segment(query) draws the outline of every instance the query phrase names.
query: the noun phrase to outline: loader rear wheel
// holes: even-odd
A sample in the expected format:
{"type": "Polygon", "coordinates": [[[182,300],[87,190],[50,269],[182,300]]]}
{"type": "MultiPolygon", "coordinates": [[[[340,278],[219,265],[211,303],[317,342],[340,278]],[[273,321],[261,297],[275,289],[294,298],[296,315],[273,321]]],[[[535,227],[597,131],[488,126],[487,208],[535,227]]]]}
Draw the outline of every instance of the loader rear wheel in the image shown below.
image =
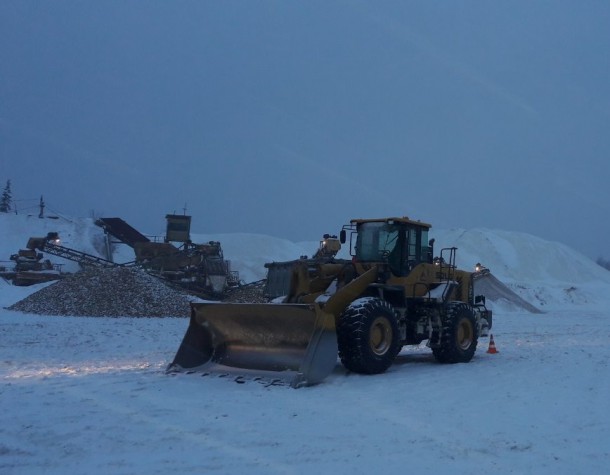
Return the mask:
{"type": "MultiPolygon", "coordinates": [[[[440,341],[437,345],[432,347],[433,353],[437,361],[443,363],[456,363],[469,362],[475,354],[478,341],[477,326],[474,311],[469,305],[459,302],[449,303],[442,321],[442,325],[440,341]]],[[[439,340],[438,333],[433,339],[439,340]]]]}
{"type": "Polygon", "coordinates": [[[339,356],[344,366],[350,371],[367,374],[375,374],[385,372],[401,349],[398,326],[394,310],[386,301],[377,298],[365,297],[355,301],[343,312],[337,324],[337,333],[339,356]]]}

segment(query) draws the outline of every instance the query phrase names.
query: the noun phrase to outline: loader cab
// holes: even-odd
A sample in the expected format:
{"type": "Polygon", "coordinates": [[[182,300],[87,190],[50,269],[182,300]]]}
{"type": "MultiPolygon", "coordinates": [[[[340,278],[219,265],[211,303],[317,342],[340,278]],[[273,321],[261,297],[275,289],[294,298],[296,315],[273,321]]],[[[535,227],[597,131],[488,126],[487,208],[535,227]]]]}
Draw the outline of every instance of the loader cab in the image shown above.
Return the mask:
{"type": "Polygon", "coordinates": [[[428,232],[431,225],[406,218],[388,218],[382,219],[352,220],[350,225],[344,227],[341,233],[341,241],[346,243],[348,231],[350,235],[350,254],[359,262],[387,262],[393,274],[397,276],[406,276],[418,264],[425,262],[432,263],[433,250],[432,243],[428,241],[428,232]]]}

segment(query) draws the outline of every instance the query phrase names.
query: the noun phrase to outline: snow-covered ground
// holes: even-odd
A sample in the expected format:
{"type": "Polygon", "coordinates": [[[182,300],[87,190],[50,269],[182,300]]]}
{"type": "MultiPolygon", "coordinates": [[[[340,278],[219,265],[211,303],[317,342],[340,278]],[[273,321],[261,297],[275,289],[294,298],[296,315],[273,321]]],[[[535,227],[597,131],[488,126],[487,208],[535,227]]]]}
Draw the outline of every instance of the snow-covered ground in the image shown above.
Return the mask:
{"type": "MultiPolygon", "coordinates": [[[[118,318],[60,317],[23,314],[0,308],[0,474],[123,474],[278,473],[282,474],[400,472],[416,473],[573,474],[606,473],[610,464],[610,273],[567,247],[522,234],[487,230],[450,230],[434,232],[437,248],[457,245],[459,266],[470,267],[479,260],[516,291],[546,311],[542,314],[516,312],[501,302],[494,303],[494,335],[499,354],[487,354],[488,339],[480,339],[478,352],[470,364],[436,365],[428,348],[405,348],[388,373],[372,376],[349,374],[339,365],[322,385],[297,390],[253,382],[239,384],[231,379],[196,375],[165,375],[164,370],[175,354],[189,322],[181,318],[118,318]]],[[[247,282],[264,277],[263,262],[286,260],[313,253],[318,243],[291,243],[265,235],[194,235],[194,241],[220,240],[226,256],[247,282]]],[[[72,224],[59,223],[0,214],[0,261],[24,246],[28,236],[57,231],[71,238],[71,246],[94,252],[98,233],[89,220],[73,220],[72,224]]],[[[38,289],[12,287],[0,279],[0,306],[6,307],[38,289]]]]}

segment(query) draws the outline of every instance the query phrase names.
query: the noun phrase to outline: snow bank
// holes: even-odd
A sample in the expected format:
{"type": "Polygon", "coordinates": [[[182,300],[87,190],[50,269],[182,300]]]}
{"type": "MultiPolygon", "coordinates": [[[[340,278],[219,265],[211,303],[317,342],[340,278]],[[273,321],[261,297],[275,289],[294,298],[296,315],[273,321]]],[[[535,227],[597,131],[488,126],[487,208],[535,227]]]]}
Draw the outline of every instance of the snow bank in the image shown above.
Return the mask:
{"type": "MultiPolygon", "coordinates": [[[[494,275],[522,298],[544,311],[582,305],[604,307],[607,303],[607,299],[610,283],[610,273],[587,257],[561,243],[547,241],[530,234],[498,230],[480,229],[452,229],[450,230],[437,230],[430,236],[436,238],[435,250],[438,254],[442,248],[454,246],[458,248],[456,259],[457,266],[466,269],[473,269],[476,263],[480,262],[490,269],[494,275]]],[[[512,309],[511,305],[502,306],[495,302],[490,305],[496,311],[506,312],[512,309]]]]}
{"type": "Polygon", "coordinates": [[[610,284],[610,273],[587,257],[559,242],[550,242],[529,234],[508,231],[481,229],[466,230],[462,229],[453,229],[449,230],[436,230],[430,234],[436,239],[435,248],[437,253],[444,247],[454,246],[458,248],[456,260],[458,267],[471,270],[478,261],[490,268],[494,275],[506,283],[511,282],[559,282],[576,284],[598,282],[610,284]]]}

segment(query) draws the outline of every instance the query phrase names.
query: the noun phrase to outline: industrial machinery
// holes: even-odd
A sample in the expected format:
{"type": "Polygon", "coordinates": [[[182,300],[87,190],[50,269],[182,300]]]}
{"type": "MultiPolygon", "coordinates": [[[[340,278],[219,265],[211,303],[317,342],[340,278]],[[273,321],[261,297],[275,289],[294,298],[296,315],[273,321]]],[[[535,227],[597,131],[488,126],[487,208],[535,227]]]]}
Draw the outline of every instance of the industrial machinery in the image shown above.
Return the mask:
{"type": "Polygon", "coordinates": [[[58,232],[50,232],[44,237],[30,237],[26,246],[28,249],[33,251],[37,250],[59,257],[76,262],[80,265],[85,267],[89,266],[106,267],[115,267],[119,265],[109,260],[61,245],[61,241],[58,232]]]}
{"type": "Polygon", "coordinates": [[[135,264],[143,268],[149,273],[204,297],[218,297],[228,288],[240,286],[239,272],[231,270],[231,262],[224,259],[220,243],[216,241],[199,244],[192,243],[190,234],[191,216],[168,214],[166,218],[166,232],[163,240],[157,241],[149,239],[120,218],[99,218],[95,224],[102,228],[106,234],[133,248],[135,255],[135,264]]]}
{"type": "Polygon", "coordinates": [[[0,268],[0,276],[8,280],[12,280],[13,285],[20,286],[26,286],[60,279],[62,277],[61,270],[61,265],[51,263],[50,260],[44,258],[43,254],[38,252],[34,248],[20,249],[18,253],[11,255],[10,260],[14,261],[15,265],[12,269],[0,268]]]}
{"type": "Polygon", "coordinates": [[[491,311],[485,307],[485,296],[474,296],[472,273],[457,269],[455,265],[456,248],[442,249],[438,258],[434,258],[433,240],[428,240],[429,224],[402,217],[375,219],[355,219],[341,229],[341,243],[349,242],[352,261],[331,262],[304,260],[292,266],[289,291],[281,304],[252,304],[192,303],[188,329],[168,371],[221,369],[238,368],[242,371],[254,370],[290,376],[290,385],[296,387],[319,383],[333,370],[339,357],[346,369],[357,373],[372,374],[381,373],[388,369],[404,345],[418,345],[426,340],[438,363],[469,362],[475,353],[479,336],[485,336],[491,326],[491,311]]]}
{"type": "Polygon", "coordinates": [[[478,262],[475,266],[475,278],[481,277],[490,274],[490,269],[478,262]]]}
{"type": "Polygon", "coordinates": [[[12,270],[0,270],[0,275],[6,279],[12,281],[13,285],[25,286],[59,279],[63,277],[62,264],[51,263],[50,259],[44,259],[44,253],[73,261],[82,266],[114,267],[119,265],[106,259],[63,246],[57,232],[50,232],[44,237],[30,237],[25,248],[10,256],[10,260],[17,262],[12,270]]]}
{"type": "Polygon", "coordinates": [[[285,296],[289,293],[292,273],[295,266],[304,264],[308,266],[314,266],[325,263],[350,263],[346,260],[337,260],[336,256],[342,247],[339,239],[336,235],[324,234],[319,244],[318,248],[311,258],[307,256],[302,256],[297,260],[265,263],[265,268],[268,268],[263,293],[266,298],[273,299],[283,296],[285,296]]]}
{"type": "Polygon", "coordinates": [[[102,218],[96,221],[97,225],[103,228],[107,236],[111,235],[134,249],[135,260],[127,263],[116,263],[112,261],[110,251],[107,259],[70,248],[61,244],[58,233],[50,232],[44,237],[31,237],[28,241],[26,248],[10,258],[17,261],[17,267],[23,267],[20,273],[0,271],[0,276],[11,278],[16,285],[23,285],[48,280],[59,272],[51,272],[53,267],[48,260],[38,263],[43,257],[42,252],[76,262],[83,267],[90,266],[111,268],[136,266],[141,268],[150,274],[205,298],[217,298],[228,288],[239,286],[239,273],[230,269],[230,262],[224,259],[220,243],[215,241],[202,244],[192,243],[190,239],[190,216],[182,215],[166,215],[167,225],[165,239],[161,242],[152,241],[119,218],[102,218]],[[41,267],[42,264],[49,266],[44,273],[39,269],[33,274],[33,266],[41,267]],[[173,243],[180,243],[179,248],[173,243]]]}
{"type": "Polygon", "coordinates": [[[191,216],[185,215],[166,215],[167,224],[164,242],[147,241],[143,242],[136,242],[132,245],[136,258],[136,262],[150,273],[161,277],[196,293],[207,296],[218,296],[227,288],[239,285],[239,277],[237,272],[231,270],[229,261],[224,259],[220,242],[212,241],[201,244],[196,244],[191,241],[190,232],[191,216]],[[172,243],[179,243],[178,247],[172,243]]]}
{"type": "Polygon", "coordinates": [[[136,259],[136,263],[152,274],[177,284],[194,292],[212,295],[219,295],[229,287],[239,285],[238,274],[230,269],[230,262],[224,259],[220,243],[214,240],[204,244],[194,244],[190,242],[186,242],[179,248],[168,242],[153,242],[135,243],[134,248],[136,259]]]}
{"type": "Polygon", "coordinates": [[[20,286],[26,286],[59,279],[63,277],[62,265],[53,263],[49,259],[45,259],[42,252],[75,261],[82,265],[97,265],[114,266],[115,264],[102,258],[61,246],[58,233],[50,232],[44,237],[30,237],[25,248],[10,256],[10,259],[16,262],[14,268],[0,273],[6,279],[12,281],[13,285],[20,286]]]}

